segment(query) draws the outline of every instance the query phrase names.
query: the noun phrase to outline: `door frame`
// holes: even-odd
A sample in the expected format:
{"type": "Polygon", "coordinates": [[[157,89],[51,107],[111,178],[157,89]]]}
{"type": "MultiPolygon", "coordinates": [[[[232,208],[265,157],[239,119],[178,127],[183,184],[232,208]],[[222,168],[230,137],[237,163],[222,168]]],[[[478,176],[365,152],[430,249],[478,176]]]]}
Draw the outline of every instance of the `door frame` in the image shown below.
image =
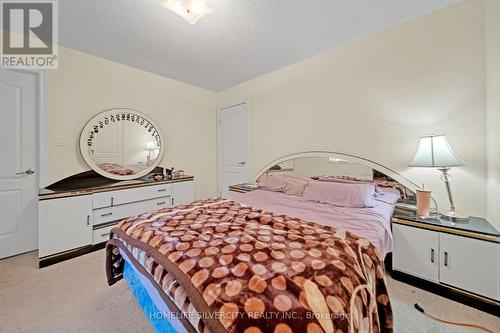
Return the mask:
{"type": "Polygon", "coordinates": [[[221,134],[220,130],[221,120],[220,116],[223,111],[228,108],[240,105],[245,104],[246,117],[247,133],[246,143],[245,170],[245,175],[247,179],[249,179],[250,173],[250,163],[249,159],[250,141],[250,128],[249,123],[250,119],[249,114],[249,99],[245,99],[236,102],[220,105],[222,106],[217,107],[217,120],[216,118],[217,126],[217,162],[218,176],[217,187],[218,191],[217,195],[221,197],[222,191],[222,179],[221,138],[221,134]]]}

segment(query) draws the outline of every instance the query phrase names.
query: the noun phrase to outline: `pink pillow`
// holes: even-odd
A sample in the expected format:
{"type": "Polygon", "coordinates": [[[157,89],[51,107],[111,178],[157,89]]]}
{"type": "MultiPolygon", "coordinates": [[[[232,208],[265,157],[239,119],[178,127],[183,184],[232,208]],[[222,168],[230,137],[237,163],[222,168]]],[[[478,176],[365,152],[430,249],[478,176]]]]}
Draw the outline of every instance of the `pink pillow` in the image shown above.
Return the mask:
{"type": "Polygon", "coordinates": [[[294,176],[285,176],[287,179],[287,183],[284,191],[286,194],[299,196],[302,195],[305,189],[309,182],[308,180],[304,180],[303,178],[294,176]]]}
{"type": "Polygon", "coordinates": [[[306,187],[303,193],[303,196],[306,200],[336,205],[336,206],[362,208],[375,207],[375,202],[374,198],[375,192],[375,186],[372,184],[354,184],[331,182],[311,181],[306,187]]]}
{"type": "Polygon", "coordinates": [[[291,174],[284,174],[279,173],[275,174],[271,174],[266,177],[261,178],[258,183],[258,186],[265,189],[273,191],[283,192],[290,195],[302,195],[303,192],[306,186],[310,181],[306,178],[305,178],[291,174]]]}
{"type": "Polygon", "coordinates": [[[263,188],[271,191],[284,192],[287,182],[286,178],[284,176],[280,175],[268,175],[267,177],[265,176],[260,178],[257,183],[260,188],[263,188]]]}

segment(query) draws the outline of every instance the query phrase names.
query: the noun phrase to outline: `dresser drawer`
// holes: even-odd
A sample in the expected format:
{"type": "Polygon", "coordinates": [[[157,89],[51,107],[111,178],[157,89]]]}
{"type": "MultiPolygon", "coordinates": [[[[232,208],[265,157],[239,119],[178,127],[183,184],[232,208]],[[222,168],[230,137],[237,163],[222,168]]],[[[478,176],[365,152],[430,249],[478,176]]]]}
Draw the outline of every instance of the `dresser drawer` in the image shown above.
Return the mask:
{"type": "Polygon", "coordinates": [[[163,196],[153,199],[134,202],[127,204],[97,209],[93,210],[93,225],[95,226],[113,221],[121,220],[125,218],[130,216],[134,216],[142,213],[151,212],[162,208],[171,207],[171,196],[163,196]]]}
{"type": "Polygon", "coordinates": [[[93,194],[93,208],[95,209],[120,205],[138,201],[146,200],[161,197],[170,196],[172,192],[171,184],[161,184],[163,185],[150,186],[114,191],[97,193],[93,194]]]}
{"type": "Polygon", "coordinates": [[[111,230],[117,225],[115,224],[108,226],[94,230],[93,229],[92,239],[92,243],[93,245],[108,241],[111,230]]]}

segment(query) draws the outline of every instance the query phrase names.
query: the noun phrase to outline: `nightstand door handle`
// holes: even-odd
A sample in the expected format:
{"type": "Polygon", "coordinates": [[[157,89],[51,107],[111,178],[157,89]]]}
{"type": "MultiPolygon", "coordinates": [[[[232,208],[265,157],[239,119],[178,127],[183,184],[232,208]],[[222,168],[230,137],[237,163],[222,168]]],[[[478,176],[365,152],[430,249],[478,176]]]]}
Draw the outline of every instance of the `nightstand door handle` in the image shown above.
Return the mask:
{"type": "Polygon", "coordinates": [[[430,259],[433,264],[435,261],[435,250],[433,249],[431,249],[431,259],[430,259]]]}
{"type": "Polygon", "coordinates": [[[444,254],[444,266],[448,266],[448,252],[445,251],[444,254]]]}

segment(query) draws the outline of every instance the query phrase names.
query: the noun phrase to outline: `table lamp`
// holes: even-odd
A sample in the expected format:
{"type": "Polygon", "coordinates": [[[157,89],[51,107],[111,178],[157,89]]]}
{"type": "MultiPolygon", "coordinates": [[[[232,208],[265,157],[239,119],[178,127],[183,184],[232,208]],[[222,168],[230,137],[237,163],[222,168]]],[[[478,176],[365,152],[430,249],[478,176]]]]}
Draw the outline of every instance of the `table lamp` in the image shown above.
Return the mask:
{"type": "Polygon", "coordinates": [[[445,135],[434,135],[430,135],[421,137],[418,149],[413,160],[409,165],[413,167],[427,167],[436,168],[442,172],[442,177],[440,178],[444,181],[450,205],[450,211],[441,214],[441,218],[456,222],[466,222],[469,220],[469,216],[456,212],[450,185],[451,176],[448,172],[451,167],[461,166],[466,165],[457,155],[450,146],[445,135]]]}

